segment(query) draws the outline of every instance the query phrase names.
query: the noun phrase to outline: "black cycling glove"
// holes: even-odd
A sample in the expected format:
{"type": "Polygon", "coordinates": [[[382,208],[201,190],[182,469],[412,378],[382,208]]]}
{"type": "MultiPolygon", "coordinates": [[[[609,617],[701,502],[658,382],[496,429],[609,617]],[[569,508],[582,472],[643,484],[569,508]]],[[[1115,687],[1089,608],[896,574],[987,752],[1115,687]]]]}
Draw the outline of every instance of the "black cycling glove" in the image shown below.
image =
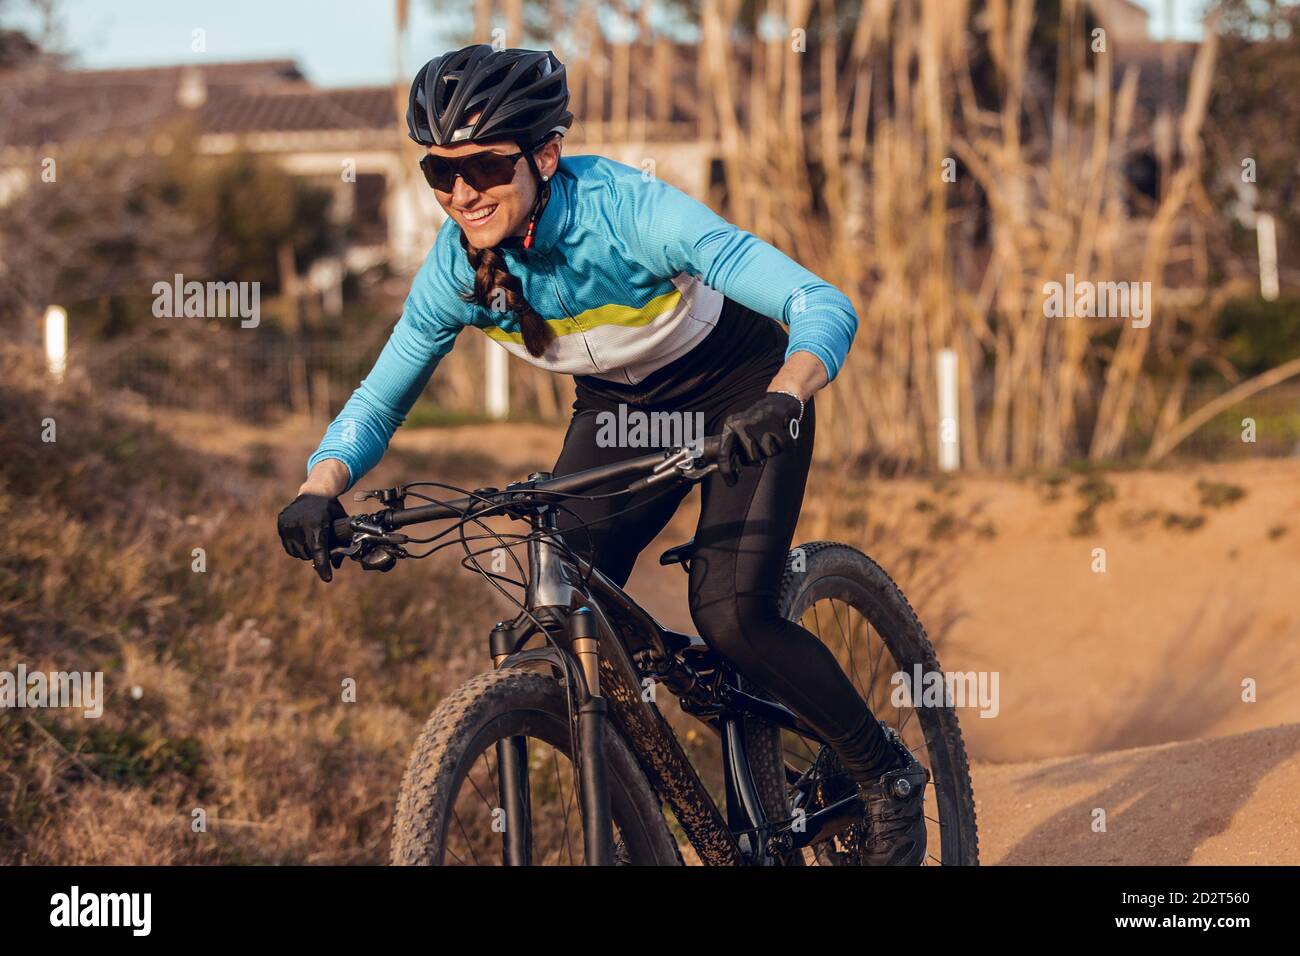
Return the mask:
{"type": "Polygon", "coordinates": [[[347,513],[337,499],[314,494],[301,494],[279,513],[277,524],[282,544],[289,555],[299,559],[312,561],[316,571],[324,582],[332,581],[331,563],[335,569],[342,563],[343,555],[330,556],[330,548],[335,542],[331,526],[335,520],[346,517],[347,513]]]}
{"type": "Polygon", "coordinates": [[[719,472],[728,486],[737,483],[739,466],[758,464],[782,452],[795,440],[796,431],[792,433],[791,423],[801,420],[803,404],[791,395],[780,392],[768,392],[764,397],[742,412],[731,414],[724,423],[719,458],[719,472]]]}

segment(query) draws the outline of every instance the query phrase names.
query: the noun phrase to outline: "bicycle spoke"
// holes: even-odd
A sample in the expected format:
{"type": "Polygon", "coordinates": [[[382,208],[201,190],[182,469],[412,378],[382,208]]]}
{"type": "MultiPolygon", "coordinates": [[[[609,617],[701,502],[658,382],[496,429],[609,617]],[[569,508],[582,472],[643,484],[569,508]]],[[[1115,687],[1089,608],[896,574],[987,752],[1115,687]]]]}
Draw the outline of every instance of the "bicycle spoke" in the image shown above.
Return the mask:
{"type": "Polygon", "coordinates": [[[451,855],[455,860],[457,864],[462,866],[467,865],[464,860],[459,857],[450,847],[445,847],[444,852],[451,855]]]}
{"type": "MultiPolygon", "coordinates": [[[[869,666],[871,661],[871,628],[859,614],[856,619],[864,622],[862,627],[855,622],[852,628],[855,644],[857,643],[859,632],[863,634],[861,641],[866,650],[869,666]]],[[[856,661],[854,661],[854,679],[860,686],[862,683],[862,677],[856,661]]],[[[863,691],[864,699],[868,696],[867,692],[863,691]]]]}
{"type": "Polygon", "coordinates": [[[467,832],[460,818],[459,813],[453,810],[453,818],[462,835],[465,839],[475,866],[480,866],[481,864],[474,849],[474,845],[467,832]]]}
{"type": "Polygon", "coordinates": [[[880,651],[876,658],[872,667],[872,671],[869,685],[871,689],[871,705],[874,715],[875,711],[875,688],[880,664],[888,650],[882,638],[880,642],[880,651]]]}
{"type": "MultiPolygon", "coordinates": [[[[569,837],[569,828],[568,803],[564,802],[562,813],[563,841],[569,863],[573,862],[572,850],[569,837]]],[[[558,757],[558,753],[552,748],[552,753],[557,792],[562,802],[564,799],[558,757]]]]}
{"type": "Polygon", "coordinates": [[[874,691],[874,677],[876,670],[876,656],[873,652],[873,643],[870,638],[870,630],[868,626],[866,646],[868,667],[870,668],[870,677],[862,683],[863,688],[862,695],[875,715],[874,691]]]}
{"type": "MultiPolygon", "coordinates": [[[[810,743],[803,737],[793,733],[794,732],[786,732],[802,746],[808,757],[815,757],[815,753],[810,743]]],[[[796,756],[793,752],[791,756],[796,756]]]]}
{"type": "Polygon", "coordinates": [[[796,770],[804,771],[815,761],[816,755],[811,746],[804,738],[787,731],[782,734],[783,739],[794,738],[802,747],[805,753],[798,753],[783,745],[783,754],[793,762],[796,770]]]}
{"type": "Polygon", "coordinates": [[[825,643],[821,633],[820,620],[816,604],[814,604],[812,608],[814,620],[814,632],[818,638],[820,640],[825,643]]]}
{"type": "MultiPolygon", "coordinates": [[[[851,677],[856,674],[856,663],[854,659],[854,651],[852,642],[849,635],[845,634],[843,626],[840,625],[838,613],[835,613],[835,604],[832,600],[832,611],[845,646],[848,662],[847,672],[851,677]]],[[[850,631],[854,630],[851,625],[850,631]]],[[[860,688],[857,689],[861,692],[860,688]]]]}
{"type": "MultiPolygon", "coordinates": [[[[466,778],[487,809],[490,817],[492,813],[497,808],[495,804],[486,797],[471,773],[466,778]]],[[[488,765],[488,776],[491,780],[491,765],[487,760],[486,754],[482,758],[488,765]]]]}
{"type": "Polygon", "coordinates": [[[576,796],[579,785],[575,768],[572,773],[570,779],[570,783],[569,796],[564,815],[566,822],[566,828],[565,832],[566,840],[566,844],[570,845],[569,855],[572,863],[573,856],[571,844],[569,844],[568,821],[570,817],[569,810],[574,808],[576,803],[576,796]]]}
{"type": "MultiPolygon", "coordinates": [[[[901,721],[896,729],[897,729],[901,737],[904,729],[914,713],[915,713],[915,706],[907,710],[906,714],[901,721]]],[[[899,713],[902,714],[902,709],[899,707],[899,713]]],[[[915,750],[915,748],[908,748],[910,749],[915,750]]]]}

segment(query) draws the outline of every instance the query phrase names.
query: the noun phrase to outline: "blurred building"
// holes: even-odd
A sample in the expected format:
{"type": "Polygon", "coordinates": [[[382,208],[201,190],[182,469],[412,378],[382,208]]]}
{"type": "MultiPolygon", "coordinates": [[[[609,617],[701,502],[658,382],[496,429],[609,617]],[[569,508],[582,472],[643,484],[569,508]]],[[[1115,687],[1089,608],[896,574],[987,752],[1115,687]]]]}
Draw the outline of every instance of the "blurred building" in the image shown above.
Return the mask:
{"type": "MultiPolygon", "coordinates": [[[[0,70],[0,203],[40,175],[41,161],[73,141],[108,140],[131,149],[163,151],[172,148],[167,129],[184,119],[193,121],[200,154],[217,155],[242,150],[272,158],[284,169],[332,192],[336,216],[350,223],[355,239],[342,265],[356,271],[385,260],[399,272],[414,271],[426,253],[443,214],[415,165],[419,150],[405,136],[405,91],[383,86],[326,90],[309,83],[291,59],[113,70],[0,70]]],[[[654,149],[656,174],[695,194],[702,196],[707,179],[709,151],[688,124],[668,121],[637,132],[667,138],[654,149]]],[[[640,167],[648,160],[646,148],[627,138],[630,130],[597,120],[585,140],[577,129],[569,152],[598,152],[640,167]]]]}
{"type": "Polygon", "coordinates": [[[437,207],[422,180],[417,183],[405,167],[412,164],[412,148],[398,125],[396,100],[392,88],[320,89],[309,83],[290,59],[137,69],[74,71],[18,71],[0,77],[0,198],[39,172],[41,159],[73,141],[105,140],[137,149],[164,152],[172,146],[167,130],[180,120],[193,120],[199,153],[217,155],[240,149],[272,158],[285,169],[331,191],[336,216],[351,223],[355,241],[346,254],[345,268],[359,270],[385,259],[404,269],[424,256],[437,207]]]}
{"type": "Polygon", "coordinates": [[[1130,0],[1091,0],[1091,6],[1104,28],[1117,39],[1121,41],[1147,40],[1149,36],[1149,13],[1146,8],[1130,0]]]}

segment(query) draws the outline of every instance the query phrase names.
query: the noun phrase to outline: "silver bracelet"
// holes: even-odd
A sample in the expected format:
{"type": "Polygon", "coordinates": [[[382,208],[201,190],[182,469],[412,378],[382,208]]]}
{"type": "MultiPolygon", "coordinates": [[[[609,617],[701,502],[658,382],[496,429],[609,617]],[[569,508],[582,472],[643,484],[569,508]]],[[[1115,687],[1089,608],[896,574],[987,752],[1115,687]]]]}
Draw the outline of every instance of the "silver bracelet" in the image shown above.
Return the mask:
{"type": "Polygon", "coordinates": [[[775,393],[784,394],[795,399],[795,400],[799,402],[800,410],[797,421],[801,423],[805,407],[805,402],[797,395],[785,389],[769,390],[775,393]]]}

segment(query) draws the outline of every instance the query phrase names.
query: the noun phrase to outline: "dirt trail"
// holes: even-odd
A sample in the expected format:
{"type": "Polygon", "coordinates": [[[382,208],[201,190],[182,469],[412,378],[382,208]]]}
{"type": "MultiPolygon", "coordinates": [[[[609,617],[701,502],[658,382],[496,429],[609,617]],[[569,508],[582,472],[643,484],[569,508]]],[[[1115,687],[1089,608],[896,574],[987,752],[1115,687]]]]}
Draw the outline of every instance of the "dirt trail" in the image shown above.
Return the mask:
{"type": "Polygon", "coordinates": [[[973,774],[980,830],[982,863],[991,864],[1298,865],[1300,854],[1300,725],[1291,724],[1237,735],[1028,763],[976,764],[973,774]],[[1105,833],[1093,830],[1098,808],[1105,811],[1105,833]]]}
{"type": "Polygon", "coordinates": [[[1115,497],[1096,511],[1096,529],[1076,536],[1068,533],[1082,502],[1069,491],[1056,501],[1044,501],[1039,490],[1026,483],[985,480],[962,482],[959,496],[997,530],[994,538],[970,537],[951,546],[955,559],[947,588],[963,616],[943,638],[941,656],[946,669],[991,669],[1000,673],[1001,711],[998,718],[963,721],[973,754],[984,760],[1007,761],[1122,749],[1164,742],[1217,736],[1300,721],[1300,624],[1300,460],[1197,467],[1190,471],[1106,475],[1115,497]],[[1205,488],[1242,498],[1216,508],[1199,504],[1205,488]],[[1105,573],[1095,572],[1097,548],[1105,551],[1105,573]],[[1243,690],[1253,683],[1257,699],[1243,702],[1243,690]],[[1193,530],[1181,530],[1188,520],[1204,522],[1193,530]]]}
{"type": "MultiPolygon", "coordinates": [[[[921,480],[877,482],[864,502],[864,510],[890,527],[892,549],[925,548],[944,572],[935,590],[900,574],[899,583],[917,602],[948,670],[997,672],[999,682],[998,714],[988,719],[964,710],[960,718],[973,765],[984,861],[991,863],[1300,863],[1300,672],[1300,459],[1148,472],[1108,473],[1092,486],[1094,528],[1076,527],[1087,500],[1078,477],[1055,488],[1027,479],[965,477],[940,488],[921,480]],[[1095,807],[1107,811],[1106,833],[1091,830],[1095,807]],[[1105,549],[1105,572],[1097,571],[1097,549],[1105,549]],[[1242,700],[1251,685],[1256,699],[1242,700]]],[[[368,486],[408,477],[423,455],[463,463],[479,484],[502,483],[551,464],[563,435],[555,427],[502,424],[398,433],[391,455],[368,486]]],[[[165,421],[178,437],[240,459],[255,445],[272,445],[288,493],[318,432],[301,422],[270,432],[173,416],[165,421]]],[[[690,630],[683,573],[656,565],[658,552],[691,536],[696,508],[691,501],[641,559],[628,588],[664,624],[690,630]]],[[[835,536],[855,544],[854,531],[836,529],[835,536]]]]}

